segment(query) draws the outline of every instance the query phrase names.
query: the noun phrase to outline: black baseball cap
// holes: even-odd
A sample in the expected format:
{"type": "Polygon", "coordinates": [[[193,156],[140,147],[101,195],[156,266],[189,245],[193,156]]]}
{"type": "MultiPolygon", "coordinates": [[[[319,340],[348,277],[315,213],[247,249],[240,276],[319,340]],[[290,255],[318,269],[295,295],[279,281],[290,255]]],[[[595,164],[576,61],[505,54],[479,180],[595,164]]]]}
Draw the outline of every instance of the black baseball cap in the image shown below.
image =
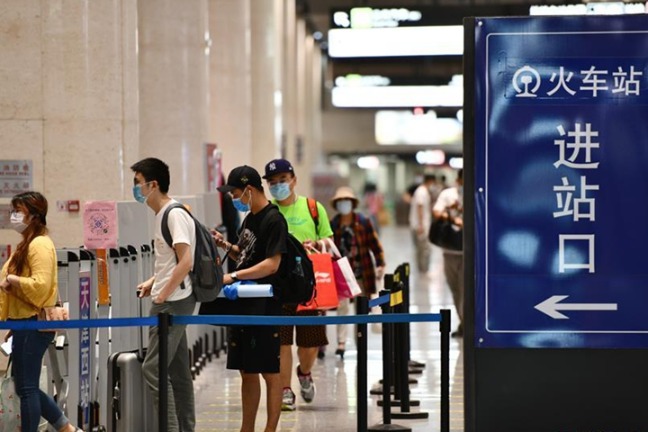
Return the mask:
{"type": "Polygon", "coordinates": [[[252,186],[259,190],[263,190],[260,174],[253,168],[247,165],[243,165],[235,168],[229,173],[226,184],[216,188],[221,192],[230,192],[236,188],[243,189],[248,186],[252,186]]]}
{"type": "Polygon", "coordinates": [[[294,175],[294,170],[292,164],[288,160],[284,159],[275,159],[268,163],[265,167],[265,174],[263,177],[265,180],[274,175],[284,173],[293,173],[294,175]]]}

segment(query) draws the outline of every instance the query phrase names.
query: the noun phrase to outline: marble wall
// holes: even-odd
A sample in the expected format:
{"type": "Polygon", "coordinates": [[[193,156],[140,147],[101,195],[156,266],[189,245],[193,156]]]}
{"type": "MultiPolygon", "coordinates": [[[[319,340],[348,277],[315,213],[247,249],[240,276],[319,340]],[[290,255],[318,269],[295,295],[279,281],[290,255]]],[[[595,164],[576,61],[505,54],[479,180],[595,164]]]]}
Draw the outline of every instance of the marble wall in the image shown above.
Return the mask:
{"type": "MultiPolygon", "coordinates": [[[[125,126],[135,120],[127,108],[137,103],[137,92],[125,92],[126,80],[133,80],[137,73],[137,63],[124,50],[130,46],[135,48],[137,9],[128,0],[107,0],[88,2],[69,0],[5,0],[0,6],[0,57],[3,64],[0,68],[6,74],[0,81],[0,133],[1,159],[26,159],[34,161],[34,189],[42,191],[51,203],[48,221],[52,236],[57,244],[78,245],[81,241],[80,213],[57,212],[56,201],[122,198],[125,166],[123,158],[125,150],[137,145],[137,133],[127,133],[125,126]]],[[[0,243],[15,242],[18,237],[3,230],[0,234],[0,243]]]]}
{"type": "MultiPolygon", "coordinates": [[[[206,191],[204,143],[215,143],[222,149],[225,172],[237,165],[247,163],[262,171],[266,162],[283,153],[294,162],[300,178],[300,193],[310,193],[310,171],[321,140],[319,126],[311,123],[319,118],[319,99],[310,87],[318,84],[319,54],[306,34],[304,23],[298,19],[293,0],[194,0],[188,3],[171,0],[3,0],[0,4],[0,160],[27,159],[33,161],[33,188],[44,192],[50,202],[49,225],[57,247],[82,245],[81,213],[57,211],[56,201],[131,200],[132,181],[131,164],[144,157],[154,156],[165,160],[171,167],[171,195],[186,195],[206,191]],[[304,144],[299,155],[295,153],[298,137],[304,144]]],[[[11,231],[0,229],[0,244],[16,244],[20,237],[11,231]]],[[[0,198],[0,204],[8,203],[10,198],[0,198]]]]}
{"type": "Polygon", "coordinates": [[[204,145],[208,138],[209,64],[209,41],[207,0],[193,0],[187,3],[175,0],[139,0],[139,35],[140,157],[158,157],[169,164],[171,175],[170,195],[187,195],[205,191],[204,163],[204,145]]]}

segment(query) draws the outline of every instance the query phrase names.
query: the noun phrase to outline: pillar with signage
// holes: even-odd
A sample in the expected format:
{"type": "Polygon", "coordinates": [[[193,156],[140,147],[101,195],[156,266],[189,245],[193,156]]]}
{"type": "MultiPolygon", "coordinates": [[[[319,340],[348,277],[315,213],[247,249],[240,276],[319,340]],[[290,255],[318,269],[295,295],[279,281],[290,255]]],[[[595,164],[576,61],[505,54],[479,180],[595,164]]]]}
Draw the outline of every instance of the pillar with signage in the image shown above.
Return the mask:
{"type": "MultiPolygon", "coordinates": [[[[78,375],[79,379],[78,392],[77,417],[84,428],[90,424],[90,409],[93,402],[93,391],[96,375],[96,367],[94,362],[96,330],[85,327],[78,330],[78,375]]],[[[80,258],[80,264],[78,294],[78,319],[88,320],[96,317],[95,301],[96,279],[96,266],[95,257],[88,251],[82,249],[78,251],[80,258]]]]}
{"type": "Polygon", "coordinates": [[[465,141],[465,210],[475,218],[466,222],[466,392],[466,431],[537,432],[644,430],[648,422],[648,323],[645,311],[648,300],[646,261],[648,197],[648,24],[645,15],[612,16],[505,18],[474,18],[465,20],[465,92],[466,96],[465,141]]]}

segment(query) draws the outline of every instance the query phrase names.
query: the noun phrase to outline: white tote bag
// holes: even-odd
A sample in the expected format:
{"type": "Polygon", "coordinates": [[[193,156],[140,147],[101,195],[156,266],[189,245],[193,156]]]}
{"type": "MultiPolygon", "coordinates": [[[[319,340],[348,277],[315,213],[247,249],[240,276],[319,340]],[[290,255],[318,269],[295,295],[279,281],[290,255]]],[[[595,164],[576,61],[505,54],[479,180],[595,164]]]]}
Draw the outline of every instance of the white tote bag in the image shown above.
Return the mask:
{"type": "Polygon", "coordinates": [[[9,432],[20,431],[20,399],[15,391],[14,379],[10,376],[5,376],[0,381],[0,431],[9,432]]]}
{"type": "MultiPolygon", "coordinates": [[[[5,432],[21,432],[21,418],[20,399],[15,390],[14,378],[11,375],[11,359],[6,373],[0,380],[0,431],[5,432]]],[[[47,391],[47,370],[43,365],[42,369],[40,382],[39,384],[42,391],[47,391]]],[[[48,422],[41,417],[38,431],[47,431],[48,422]]]]}
{"type": "Polygon", "coordinates": [[[337,292],[339,298],[353,298],[361,294],[362,291],[358,283],[353,270],[347,257],[343,257],[334,242],[329,238],[325,239],[325,243],[330,251],[333,259],[333,268],[337,292]]]}
{"type": "Polygon", "coordinates": [[[353,298],[361,294],[362,291],[358,283],[353,270],[347,257],[343,257],[333,261],[333,268],[338,296],[340,298],[353,298]]]}

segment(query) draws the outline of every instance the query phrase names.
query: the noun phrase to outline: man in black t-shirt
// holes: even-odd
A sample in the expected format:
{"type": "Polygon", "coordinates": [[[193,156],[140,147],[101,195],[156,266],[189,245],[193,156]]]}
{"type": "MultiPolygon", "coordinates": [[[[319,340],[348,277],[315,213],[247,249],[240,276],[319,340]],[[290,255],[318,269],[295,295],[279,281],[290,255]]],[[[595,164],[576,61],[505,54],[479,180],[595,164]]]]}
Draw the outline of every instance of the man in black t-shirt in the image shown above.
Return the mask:
{"type": "MultiPolygon", "coordinates": [[[[236,270],[224,276],[224,284],[228,285],[238,281],[252,280],[258,283],[273,283],[280,266],[282,255],[286,253],[288,231],[286,221],[275,206],[270,203],[265,196],[259,174],[255,169],[248,166],[240,166],[230,172],[226,184],[217,189],[222,192],[231,194],[233,204],[239,211],[248,212],[239,231],[238,243],[234,245],[228,242],[218,232],[213,234],[219,247],[225,249],[227,255],[236,261],[236,270]]],[[[243,415],[241,432],[253,432],[261,394],[259,374],[263,376],[267,389],[267,417],[266,432],[276,432],[281,411],[282,386],[280,380],[280,349],[279,330],[277,326],[240,326],[231,328],[228,350],[227,368],[239,370],[242,377],[242,411],[243,415]]],[[[266,315],[281,315],[281,302],[276,298],[254,299],[255,307],[261,306],[266,315]]]]}

